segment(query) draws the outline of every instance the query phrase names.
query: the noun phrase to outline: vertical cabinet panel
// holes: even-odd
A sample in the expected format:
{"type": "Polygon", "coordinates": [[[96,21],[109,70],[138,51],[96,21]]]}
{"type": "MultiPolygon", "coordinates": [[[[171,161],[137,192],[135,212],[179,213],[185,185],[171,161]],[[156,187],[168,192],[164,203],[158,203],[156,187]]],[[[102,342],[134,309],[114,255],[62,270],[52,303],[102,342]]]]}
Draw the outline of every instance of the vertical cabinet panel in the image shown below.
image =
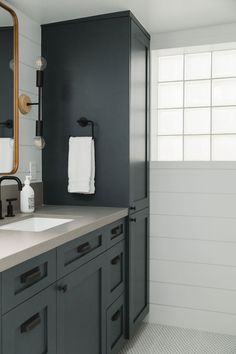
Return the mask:
{"type": "Polygon", "coordinates": [[[137,211],[148,206],[149,127],[149,83],[150,37],[130,12],[125,11],[120,13],[97,16],[93,18],[43,25],[42,30],[42,55],[47,58],[48,64],[43,97],[43,110],[47,148],[43,152],[44,200],[46,204],[90,205],[126,207],[135,207],[137,211]],[[67,162],[68,158],[68,136],[72,135],[79,136],[88,135],[90,131],[86,128],[80,129],[76,124],[76,119],[84,115],[95,122],[96,150],[96,195],[69,194],[67,190],[68,178],[67,162]]]}
{"type": "Polygon", "coordinates": [[[52,286],[32,298],[26,302],[20,305],[2,317],[2,342],[3,354],[56,354],[56,295],[55,286],[52,286]]]}
{"type": "Polygon", "coordinates": [[[148,206],[148,172],[149,150],[149,40],[135,23],[131,20],[131,67],[130,98],[130,200],[131,212],[140,210],[148,206]]]}
{"type": "Polygon", "coordinates": [[[122,241],[110,249],[107,253],[106,259],[107,265],[107,294],[108,306],[112,303],[124,292],[125,288],[125,248],[124,241],[122,241]]]}
{"type": "Polygon", "coordinates": [[[58,354],[66,354],[64,353],[76,354],[80,353],[87,354],[105,354],[106,337],[105,333],[106,317],[106,310],[105,306],[106,302],[106,287],[105,282],[106,276],[104,272],[105,266],[104,256],[102,255],[76,270],[60,280],[57,287],[58,291],[57,311],[58,319],[57,327],[58,331],[57,336],[58,354]]]}
{"type": "Polygon", "coordinates": [[[141,322],[148,312],[149,308],[149,267],[148,263],[149,255],[149,209],[145,209],[133,215],[130,219],[129,236],[129,272],[128,276],[129,282],[129,297],[128,320],[129,329],[128,333],[129,337],[134,331],[137,325],[141,322]]]}
{"type": "Polygon", "coordinates": [[[118,353],[119,348],[120,349],[124,342],[125,330],[125,311],[124,296],[122,296],[114,303],[113,303],[107,311],[107,354],[113,354],[118,353]]]}
{"type": "Polygon", "coordinates": [[[42,26],[42,55],[47,59],[48,65],[45,74],[45,80],[43,101],[44,133],[47,147],[43,152],[44,203],[49,204],[123,206],[128,206],[128,173],[129,159],[128,155],[129,143],[129,64],[129,16],[114,17],[106,15],[86,20],[82,19],[68,22],[46,25],[42,26]],[[91,134],[89,128],[80,128],[75,121],[82,116],[95,121],[96,152],[96,195],[72,194],[67,192],[68,178],[68,136],[86,136],[91,134]]]}

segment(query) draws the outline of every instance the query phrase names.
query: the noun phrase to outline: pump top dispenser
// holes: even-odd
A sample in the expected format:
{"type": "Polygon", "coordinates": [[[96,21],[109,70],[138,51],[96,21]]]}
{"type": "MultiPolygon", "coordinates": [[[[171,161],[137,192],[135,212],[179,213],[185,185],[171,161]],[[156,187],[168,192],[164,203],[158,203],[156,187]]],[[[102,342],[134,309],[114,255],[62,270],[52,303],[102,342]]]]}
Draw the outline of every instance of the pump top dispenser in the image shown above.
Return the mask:
{"type": "Polygon", "coordinates": [[[22,213],[33,213],[35,209],[35,194],[33,188],[30,186],[31,178],[30,176],[26,176],[25,183],[24,181],[24,186],[20,194],[20,208],[22,213]]]}

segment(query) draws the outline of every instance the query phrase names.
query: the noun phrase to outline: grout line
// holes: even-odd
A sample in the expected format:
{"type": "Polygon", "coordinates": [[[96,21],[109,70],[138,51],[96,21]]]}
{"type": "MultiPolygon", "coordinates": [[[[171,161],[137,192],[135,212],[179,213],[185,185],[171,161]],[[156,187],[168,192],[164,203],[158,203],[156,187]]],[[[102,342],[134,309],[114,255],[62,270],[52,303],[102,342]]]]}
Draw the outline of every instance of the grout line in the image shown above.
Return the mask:
{"type": "Polygon", "coordinates": [[[212,110],[213,94],[213,82],[212,78],[213,72],[213,53],[211,50],[211,73],[210,90],[210,107],[211,105],[210,110],[210,161],[212,161],[212,110]]]}
{"type": "Polygon", "coordinates": [[[19,64],[27,67],[35,71],[36,71],[35,67],[34,66],[24,62],[20,60],[19,59],[19,64]]]}
{"type": "Polygon", "coordinates": [[[152,213],[152,212],[148,214],[151,216],[163,216],[174,217],[178,217],[195,218],[203,218],[222,219],[232,219],[236,221],[236,215],[235,217],[229,216],[228,217],[222,216],[216,216],[196,215],[192,215],[176,214],[170,214],[162,213],[164,214],[156,213],[152,213]]]}
{"type": "Polygon", "coordinates": [[[235,195],[236,193],[228,192],[223,192],[219,193],[213,192],[200,192],[198,191],[194,192],[182,191],[184,192],[179,191],[175,192],[176,191],[158,191],[150,190],[151,194],[181,194],[179,195],[185,194],[190,195],[188,194],[195,195],[211,195],[209,196],[215,195],[217,196],[222,195],[235,195]]]}
{"type": "Polygon", "coordinates": [[[180,237],[162,236],[151,236],[148,238],[153,239],[160,239],[177,240],[183,240],[188,241],[206,242],[210,242],[215,244],[216,243],[236,244],[236,238],[235,241],[216,240],[208,239],[191,238],[191,239],[184,237],[180,237]]]}
{"type": "MultiPolygon", "coordinates": [[[[162,110],[166,111],[177,110],[182,109],[182,106],[177,106],[179,107],[174,107],[158,108],[152,108],[152,110],[162,110]]],[[[199,106],[188,106],[184,108],[186,109],[198,109],[211,108],[211,106],[209,105],[204,105],[199,106]]],[[[236,106],[236,104],[232,104],[230,105],[216,105],[212,107],[214,108],[235,108],[236,106]]]]}
{"type": "Polygon", "coordinates": [[[225,195],[236,195],[236,192],[206,192],[194,191],[196,192],[188,191],[176,191],[154,190],[150,190],[150,194],[180,194],[180,195],[184,194],[189,195],[189,194],[194,195],[192,194],[199,195],[214,195],[218,196],[225,195]]]}
{"type": "MultiPolygon", "coordinates": [[[[213,80],[214,81],[229,80],[236,79],[236,76],[229,76],[213,77],[213,76],[211,73],[210,76],[207,78],[189,79],[185,79],[185,77],[184,77],[184,81],[187,82],[200,82],[213,80]]],[[[158,85],[165,84],[177,83],[181,83],[183,80],[167,80],[165,81],[152,81],[152,83],[158,86],[158,85]]],[[[183,58],[184,57],[189,54],[183,54],[183,58]]],[[[211,52],[211,53],[212,54],[214,51],[211,52]]]]}
{"type": "MultiPolygon", "coordinates": [[[[41,51],[41,43],[35,40],[28,36],[24,33],[20,32],[19,35],[20,37],[24,37],[23,38],[28,40],[34,44],[38,46],[39,46],[39,47],[41,51]]],[[[41,33],[40,26],[39,27],[39,33],[41,33]]]]}
{"type": "Polygon", "coordinates": [[[160,281],[150,280],[150,285],[151,283],[158,284],[163,284],[176,286],[185,287],[197,288],[213,290],[224,291],[236,293],[236,288],[234,289],[225,288],[213,287],[198,285],[189,284],[185,283],[178,283],[170,282],[160,281]]]}
{"type": "MultiPolygon", "coordinates": [[[[196,136],[210,136],[208,135],[215,136],[236,136],[236,132],[232,132],[228,133],[227,132],[223,132],[221,133],[216,133],[212,134],[206,133],[195,133],[191,134],[191,133],[184,134],[185,137],[186,136],[191,136],[189,137],[196,136]]],[[[157,134],[156,137],[179,137],[183,136],[183,134],[179,134],[179,133],[177,134],[157,134]]],[[[186,160],[184,161],[180,160],[176,160],[177,163],[177,161],[181,162],[185,162],[186,160]]],[[[207,162],[209,162],[213,160],[204,160],[207,162]]],[[[194,160],[190,160],[188,161],[194,162],[194,160]]],[[[200,160],[198,161],[201,162],[205,162],[201,160],[200,160]]],[[[236,161],[234,160],[233,160],[231,161],[236,161]]],[[[157,162],[162,162],[160,161],[159,161],[157,162]]],[[[166,161],[165,159],[164,161],[166,161]]],[[[214,162],[214,160],[212,161],[214,162]]]]}
{"type": "Polygon", "coordinates": [[[236,313],[233,313],[220,311],[205,309],[189,307],[181,306],[170,305],[158,303],[152,303],[150,302],[151,305],[156,306],[162,306],[172,308],[186,309],[188,310],[197,311],[213,313],[220,314],[229,315],[233,317],[236,317],[236,313]]]}
{"type": "Polygon", "coordinates": [[[185,158],[185,91],[186,87],[185,74],[185,55],[183,55],[183,108],[182,106],[183,113],[183,117],[182,115],[183,121],[183,125],[182,142],[182,148],[183,150],[182,155],[182,159],[184,162],[185,158]]]}
{"type": "Polygon", "coordinates": [[[233,268],[235,268],[236,270],[236,265],[230,265],[214,263],[199,262],[187,261],[180,260],[174,259],[161,258],[157,257],[159,258],[150,258],[149,261],[157,261],[166,262],[175,263],[188,264],[201,265],[213,267],[233,268]]]}

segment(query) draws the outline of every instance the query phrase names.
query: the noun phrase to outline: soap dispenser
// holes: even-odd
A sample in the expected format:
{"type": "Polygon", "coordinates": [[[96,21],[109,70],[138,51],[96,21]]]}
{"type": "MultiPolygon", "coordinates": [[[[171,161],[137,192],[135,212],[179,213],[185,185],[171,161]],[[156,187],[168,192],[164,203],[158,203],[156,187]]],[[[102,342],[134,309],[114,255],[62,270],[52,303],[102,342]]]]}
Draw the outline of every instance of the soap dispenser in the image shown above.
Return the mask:
{"type": "Polygon", "coordinates": [[[20,208],[22,213],[33,213],[35,209],[35,197],[33,188],[30,185],[30,176],[26,176],[25,183],[24,181],[24,186],[20,194],[20,208]]]}

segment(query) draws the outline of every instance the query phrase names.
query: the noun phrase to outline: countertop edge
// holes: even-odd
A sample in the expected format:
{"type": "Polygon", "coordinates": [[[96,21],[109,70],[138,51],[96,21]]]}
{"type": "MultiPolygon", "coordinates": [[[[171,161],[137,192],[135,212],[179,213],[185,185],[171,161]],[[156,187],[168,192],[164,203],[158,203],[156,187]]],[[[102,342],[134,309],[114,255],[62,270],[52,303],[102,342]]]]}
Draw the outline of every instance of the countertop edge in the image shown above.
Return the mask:
{"type": "Polygon", "coordinates": [[[75,239],[102,227],[110,224],[120,219],[124,218],[128,216],[128,209],[125,209],[114,212],[110,215],[102,217],[92,222],[87,225],[80,227],[72,231],[58,235],[58,237],[44,241],[38,244],[24,250],[15,253],[4,258],[0,259],[0,273],[5,271],[24,262],[56,248],[75,239]]]}

